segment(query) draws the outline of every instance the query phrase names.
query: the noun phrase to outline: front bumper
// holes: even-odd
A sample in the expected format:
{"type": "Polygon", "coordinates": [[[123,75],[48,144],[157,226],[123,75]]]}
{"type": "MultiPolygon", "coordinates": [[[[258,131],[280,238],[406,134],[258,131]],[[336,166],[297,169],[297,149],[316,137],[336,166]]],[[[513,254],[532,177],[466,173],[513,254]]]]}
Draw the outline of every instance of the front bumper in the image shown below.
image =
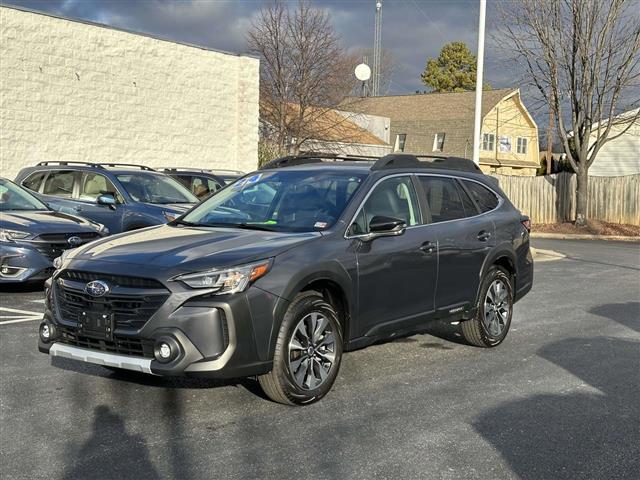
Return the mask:
{"type": "MultiPolygon", "coordinates": [[[[202,291],[190,289],[177,282],[165,282],[169,296],[153,315],[139,329],[121,328],[116,324],[110,338],[97,338],[83,332],[80,322],[61,309],[62,287],[58,288],[59,273],[46,286],[47,305],[44,321],[53,326],[54,336],[48,343],[39,338],[39,350],[50,355],[158,375],[175,376],[200,376],[218,378],[233,378],[257,375],[268,372],[271,368],[270,348],[274,319],[286,306],[286,301],[254,286],[242,293],[223,296],[205,296],[202,291]],[[161,361],[156,352],[162,341],[174,345],[179,352],[168,361],[161,361]]],[[[113,290],[120,296],[124,291],[113,290]]]]}
{"type": "Polygon", "coordinates": [[[43,280],[51,276],[53,269],[52,261],[42,253],[32,247],[3,242],[0,246],[0,283],[22,283],[22,282],[43,280]]]}

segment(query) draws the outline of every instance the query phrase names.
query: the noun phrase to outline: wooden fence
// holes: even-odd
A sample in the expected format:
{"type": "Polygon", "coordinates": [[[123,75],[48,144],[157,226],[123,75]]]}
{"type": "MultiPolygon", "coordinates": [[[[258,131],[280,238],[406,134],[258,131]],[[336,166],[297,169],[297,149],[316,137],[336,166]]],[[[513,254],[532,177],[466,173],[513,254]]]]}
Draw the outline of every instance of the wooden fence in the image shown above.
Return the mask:
{"type": "MultiPolygon", "coordinates": [[[[501,187],[515,206],[531,218],[533,223],[555,223],[575,220],[576,188],[576,174],[563,172],[557,174],[535,177],[494,175],[498,180],[501,187]]],[[[612,177],[589,177],[588,218],[616,223],[640,225],[640,174],[612,177]]]]}

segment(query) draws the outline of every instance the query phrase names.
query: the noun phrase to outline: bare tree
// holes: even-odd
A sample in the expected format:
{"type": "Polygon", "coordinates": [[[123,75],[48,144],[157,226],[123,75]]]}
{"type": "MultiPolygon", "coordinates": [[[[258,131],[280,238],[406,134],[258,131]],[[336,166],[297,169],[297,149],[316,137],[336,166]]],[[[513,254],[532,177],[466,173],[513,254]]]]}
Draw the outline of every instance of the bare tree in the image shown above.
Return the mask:
{"type": "Polygon", "coordinates": [[[576,225],[584,225],[587,219],[588,195],[588,171],[603,145],[625,133],[640,117],[640,109],[633,111],[640,103],[637,86],[640,76],[640,10],[632,0],[521,0],[503,4],[501,33],[512,46],[530,81],[554,112],[559,135],[570,163],[577,176],[576,225]],[[630,114],[620,115],[623,110],[629,110],[630,114]]]}
{"type": "Polygon", "coordinates": [[[302,0],[295,7],[291,7],[278,0],[260,11],[249,32],[247,40],[249,51],[261,58],[260,90],[260,111],[263,139],[270,144],[270,150],[273,154],[298,153],[305,143],[319,136],[318,125],[325,125],[321,128],[338,128],[339,125],[326,126],[325,116],[346,97],[356,84],[353,69],[356,63],[355,56],[346,54],[333,28],[329,15],[325,11],[311,7],[302,0]]]}

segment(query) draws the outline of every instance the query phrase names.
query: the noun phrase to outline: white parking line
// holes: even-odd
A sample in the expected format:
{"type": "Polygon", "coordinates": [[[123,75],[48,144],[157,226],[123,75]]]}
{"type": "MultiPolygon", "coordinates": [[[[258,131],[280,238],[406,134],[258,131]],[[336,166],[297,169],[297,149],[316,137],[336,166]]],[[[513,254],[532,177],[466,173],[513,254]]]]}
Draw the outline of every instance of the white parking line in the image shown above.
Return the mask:
{"type": "Polygon", "coordinates": [[[37,312],[25,310],[15,309],[7,307],[0,307],[0,325],[26,322],[31,321],[37,321],[42,319],[44,315],[40,312],[37,312]]]}

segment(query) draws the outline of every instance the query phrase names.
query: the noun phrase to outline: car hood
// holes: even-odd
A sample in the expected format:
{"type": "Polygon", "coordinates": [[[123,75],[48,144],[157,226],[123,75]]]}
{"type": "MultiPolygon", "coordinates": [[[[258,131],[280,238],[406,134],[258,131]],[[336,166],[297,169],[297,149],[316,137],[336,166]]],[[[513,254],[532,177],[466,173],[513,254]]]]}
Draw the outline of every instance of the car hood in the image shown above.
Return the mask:
{"type": "Polygon", "coordinates": [[[299,244],[323,236],[317,232],[301,233],[285,233],[227,228],[180,227],[168,225],[160,225],[113,236],[94,242],[86,247],[80,247],[70,256],[70,260],[113,262],[128,264],[147,265],[182,271],[196,271],[211,268],[236,265],[274,256],[299,244]]]}
{"type": "Polygon", "coordinates": [[[59,212],[49,211],[19,211],[4,211],[0,212],[0,228],[22,231],[37,235],[44,233],[70,233],[93,232],[97,231],[96,227],[85,219],[59,212]]]}

